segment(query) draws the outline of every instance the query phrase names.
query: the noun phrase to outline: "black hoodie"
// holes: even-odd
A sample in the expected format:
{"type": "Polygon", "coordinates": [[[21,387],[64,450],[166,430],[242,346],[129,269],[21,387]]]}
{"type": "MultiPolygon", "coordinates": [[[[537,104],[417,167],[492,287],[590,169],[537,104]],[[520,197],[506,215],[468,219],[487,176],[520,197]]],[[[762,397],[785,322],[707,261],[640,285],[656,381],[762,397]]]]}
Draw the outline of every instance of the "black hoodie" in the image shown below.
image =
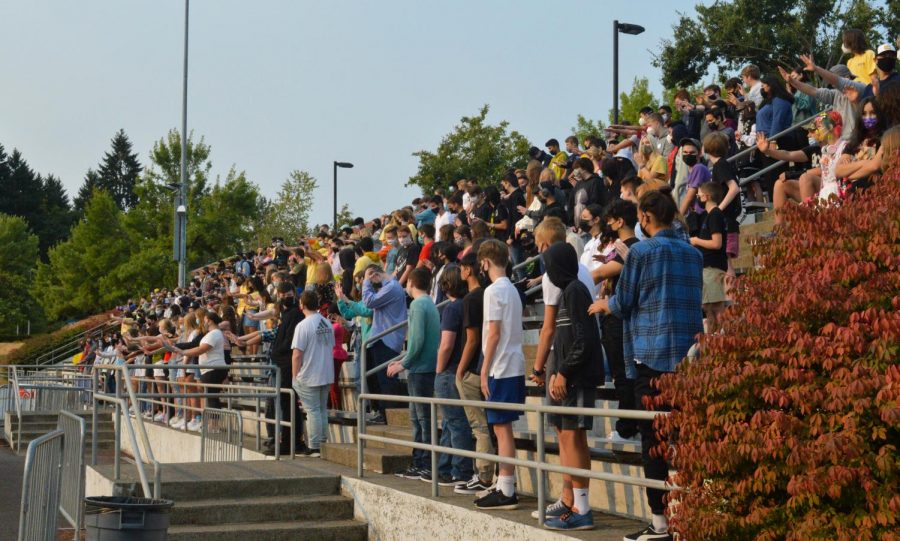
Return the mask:
{"type": "Polygon", "coordinates": [[[554,341],[556,364],[556,371],[566,377],[568,384],[574,386],[593,387],[602,383],[604,378],[603,359],[598,325],[595,317],[588,314],[588,309],[593,299],[587,288],[578,278],[578,258],[573,247],[567,243],[562,242],[551,245],[544,253],[543,260],[548,277],[553,284],[562,290],[562,296],[556,317],[556,331],[554,341]]]}

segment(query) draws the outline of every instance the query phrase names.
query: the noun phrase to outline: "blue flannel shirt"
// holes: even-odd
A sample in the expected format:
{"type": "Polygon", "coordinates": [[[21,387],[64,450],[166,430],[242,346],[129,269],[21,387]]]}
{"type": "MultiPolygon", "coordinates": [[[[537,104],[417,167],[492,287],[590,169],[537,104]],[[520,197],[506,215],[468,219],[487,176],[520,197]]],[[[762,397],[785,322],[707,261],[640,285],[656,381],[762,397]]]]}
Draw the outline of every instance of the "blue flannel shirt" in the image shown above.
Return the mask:
{"type": "Polygon", "coordinates": [[[657,371],[672,373],[694,343],[696,335],[702,332],[702,286],[703,260],[700,251],[686,242],[673,229],[663,229],[651,238],[635,244],[631,249],[624,265],[614,294],[609,299],[609,310],[623,320],[624,350],[627,377],[636,377],[635,363],[639,362],[657,371]]]}

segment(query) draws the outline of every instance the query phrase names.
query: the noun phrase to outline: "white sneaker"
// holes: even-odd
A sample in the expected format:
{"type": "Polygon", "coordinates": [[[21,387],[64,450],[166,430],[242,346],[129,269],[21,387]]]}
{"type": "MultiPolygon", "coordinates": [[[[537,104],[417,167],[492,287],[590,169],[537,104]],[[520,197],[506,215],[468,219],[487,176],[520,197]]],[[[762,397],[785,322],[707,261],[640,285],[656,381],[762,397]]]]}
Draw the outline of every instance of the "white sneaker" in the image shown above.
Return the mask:
{"type": "Polygon", "coordinates": [[[187,423],[186,422],[184,418],[179,418],[176,423],[171,427],[178,430],[182,430],[185,429],[187,423]]]}
{"type": "Polygon", "coordinates": [[[194,418],[191,422],[187,424],[187,427],[186,427],[188,431],[196,432],[200,432],[201,430],[202,425],[201,421],[197,418],[194,418]]]}
{"type": "Polygon", "coordinates": [[[168,423],[170,427],[174,427],[180,421],[183,419],[181,416],[175,416],[170,419],[169,423],[168,423]]]}
{"type": "Polygon", "coordinates": [[[142,415],[143,418],[149,420],[153,418],[153,415],[152,410],[146,410],[142,415]]]}
{"type": "Polygon", "coordinates": [[[161,411],[154,416],[153,419],[154,422],[162,422],[165,416],[165,413],[161,411]]]}
{"type": "Polygon", "coordinates": [[[607,439],[614,443],[627,444],[632,444],[640,442],[640,436],[637,434],[629,438],[623,437],[615,430],[607,435],[607,439]]]}

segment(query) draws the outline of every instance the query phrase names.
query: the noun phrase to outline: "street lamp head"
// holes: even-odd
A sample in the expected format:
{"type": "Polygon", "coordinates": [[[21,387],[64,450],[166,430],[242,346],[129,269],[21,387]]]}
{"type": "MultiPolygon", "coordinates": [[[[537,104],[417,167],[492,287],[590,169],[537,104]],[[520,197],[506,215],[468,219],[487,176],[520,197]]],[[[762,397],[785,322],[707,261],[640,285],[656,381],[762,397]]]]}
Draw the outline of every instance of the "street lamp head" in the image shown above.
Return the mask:
{"type": "Polygon", "coordinates": [[[348,162],[339,162],[335,161],[334,163],[336,167],[345,168],[351,168],[355,166],[352,163],[348,162]]]}
{"type": "Polygon", "coordinates": [[[180,214],[186,214],[187,210],[185,206],[183,205],[179,205],[176,210],[177,213],[180,214]]]}
{"type": "Polygon", "coordinates": [[[645,28],[639,25],[627,23],[618,23],[618,31],[626,34],[635,35],[642,34],[645,30],[645,28]]]}
{"type": "Polygon", "coordinates": [[[168,189],[172,191],[176,191],[180,190],[181,185],[177,183],[168,183],[164,186],[168,189]]]}

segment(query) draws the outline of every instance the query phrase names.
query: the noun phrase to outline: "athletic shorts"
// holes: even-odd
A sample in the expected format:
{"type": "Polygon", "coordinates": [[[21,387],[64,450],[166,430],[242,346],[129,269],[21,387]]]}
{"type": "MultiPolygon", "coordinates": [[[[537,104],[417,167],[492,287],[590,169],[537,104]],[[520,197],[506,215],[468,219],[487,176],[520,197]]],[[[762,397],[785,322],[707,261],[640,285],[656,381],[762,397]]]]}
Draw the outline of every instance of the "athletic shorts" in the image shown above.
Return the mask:
{"type": "MultiPolygon", "coordinates": [[[[549,404],[555,406],[587,408],[592,408],[596,407],[596,387],[592,386],[588,386],[568,385],[566,396],[560,401],[550,399],[549,404]]],[[[559,430],[573,430],[580,429],[591,430],[593,427],[593,417],[582,415],[570,415],[548,414],[548,422],[559,430]]]]}
{"type": "Polygon", "coordinates": [[[738,257],[739,253],[739,233],[735,232],[726,233],[726,253],[727,257],[732,258],[738,257]]]}
{"type": "MultiPolygon", "coordinates": [[[[521,404],[525,404],[525,375],[494,379],[492,376],[488,380],[488,388],[490,395],[487,402],[500,402],[521,404]]],[[[511,423],[518,419],[522,413],[521,411],[486,409],[487,422],[490,424],[500,424],[511,423]]]]}

